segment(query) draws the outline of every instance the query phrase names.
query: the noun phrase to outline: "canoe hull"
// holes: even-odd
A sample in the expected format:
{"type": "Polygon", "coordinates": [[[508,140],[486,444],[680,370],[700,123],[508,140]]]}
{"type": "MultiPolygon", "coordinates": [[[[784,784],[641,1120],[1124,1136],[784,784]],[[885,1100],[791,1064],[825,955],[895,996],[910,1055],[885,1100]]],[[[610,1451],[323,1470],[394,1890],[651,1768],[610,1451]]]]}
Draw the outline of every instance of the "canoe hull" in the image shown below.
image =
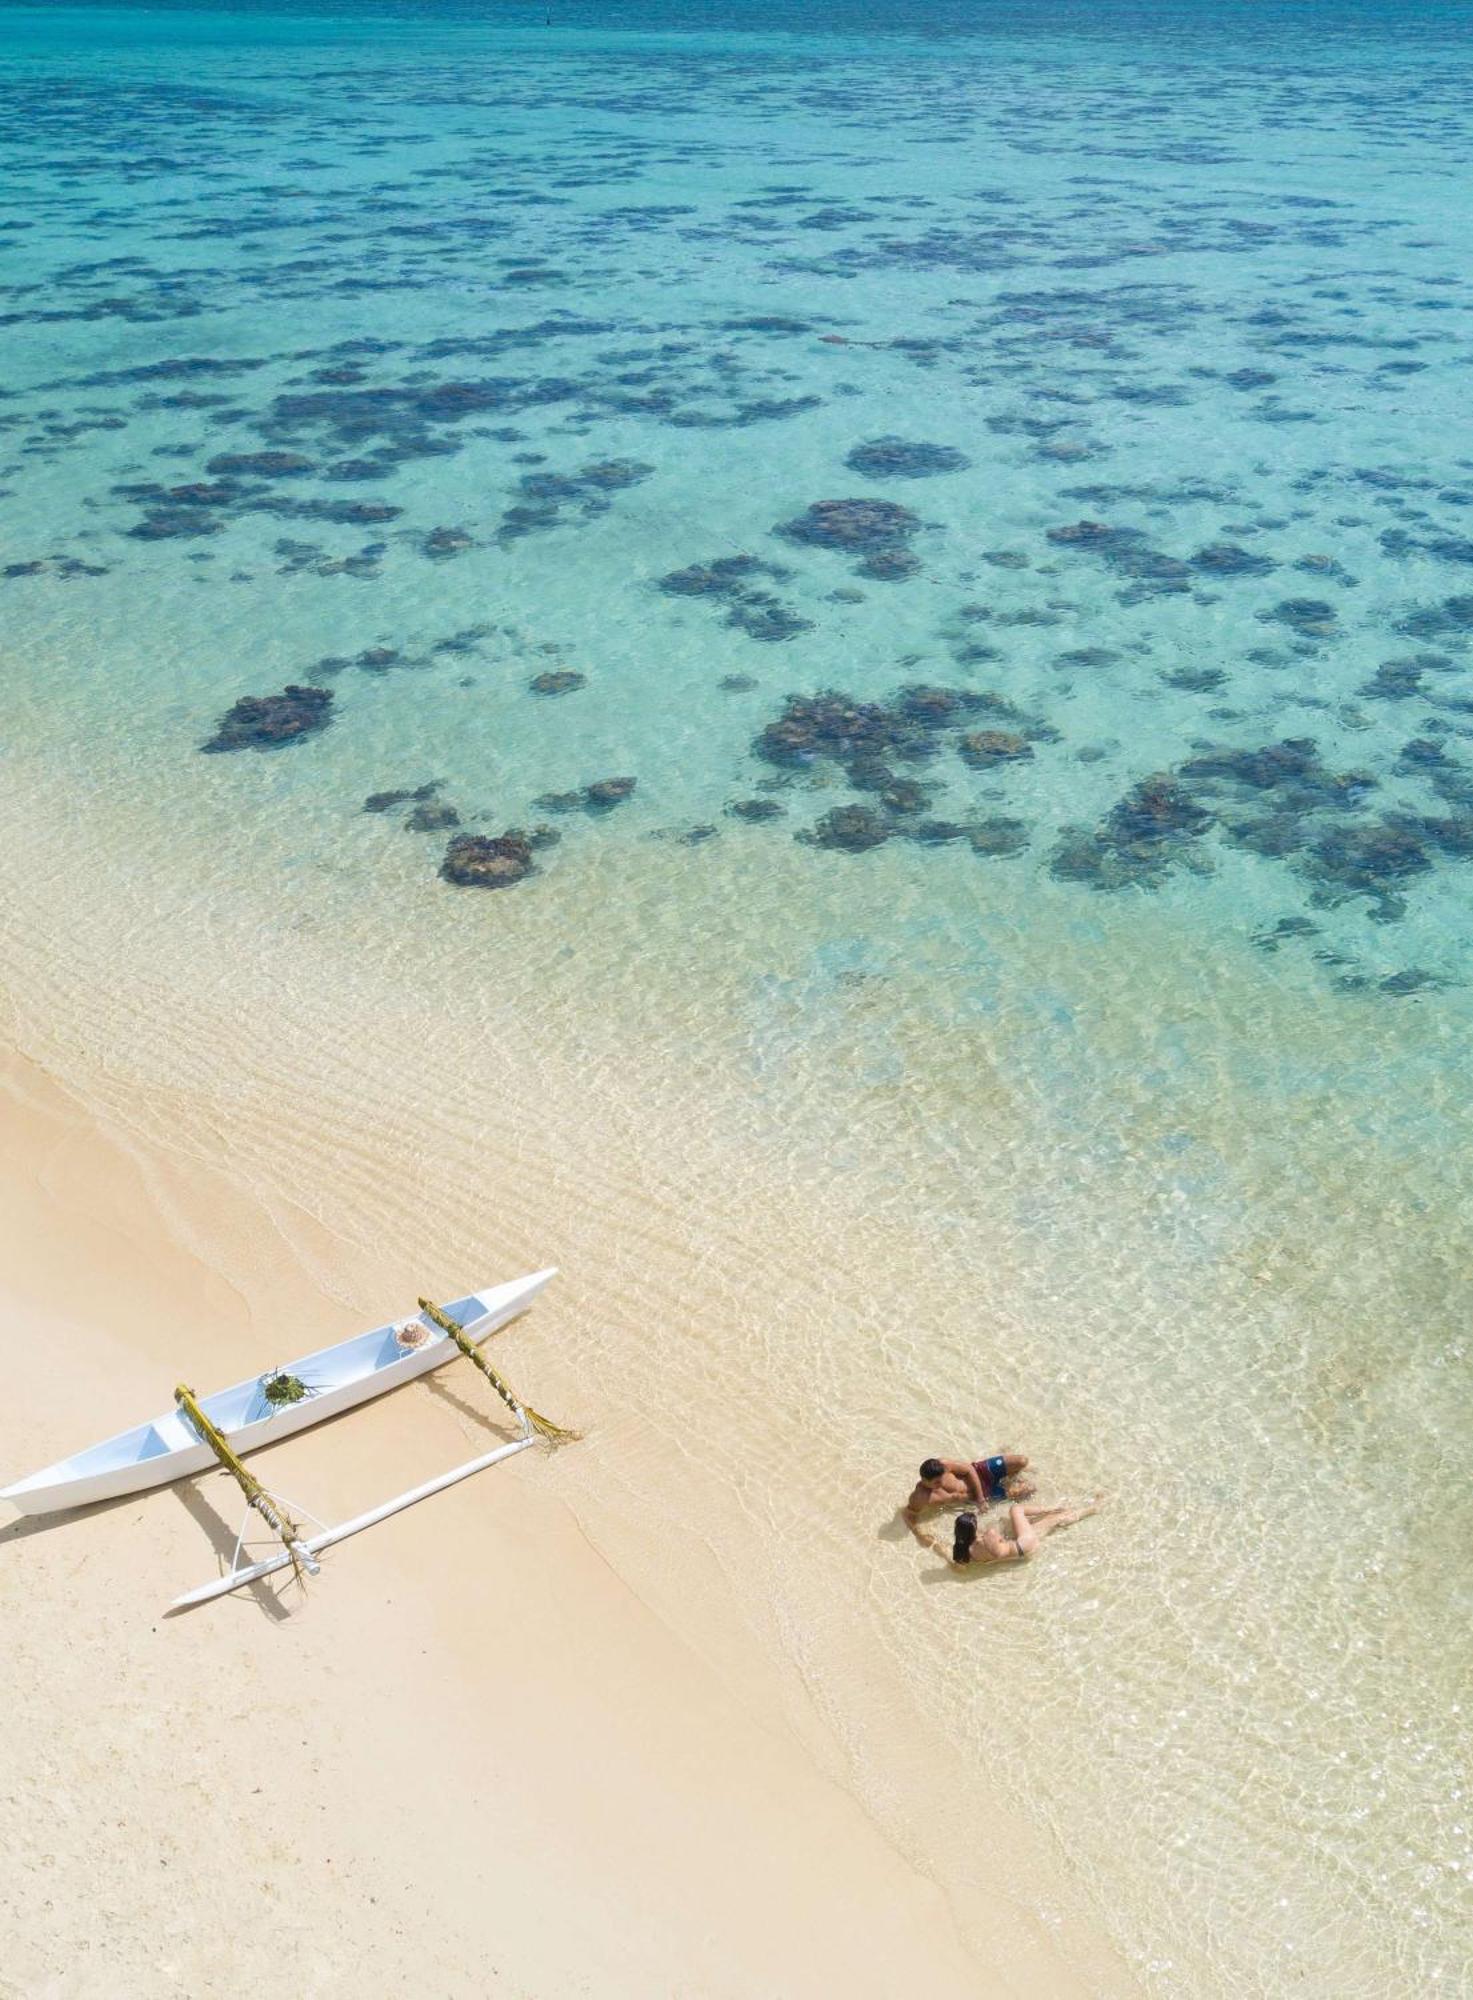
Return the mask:
{"type": "MultiPolygon", "coordinates": [[[[265,1404],[258,1376],[202,1399],[203,1407],[241,1456],[292,1435],[420,1377],[457,1356],[459,1349],[442,1331],[434,1328],[423,1346],[403,1353],[394,1346],[394,1322],[280,1367],[316,1388],[300,1401],[273,1409],[265,1404]]],[[[208,1469],[216,1459],[175,1410],[0,1491],[0,1497],[25,1514],[47,1514],[71,1510],[147,1490],[208,1469]]],[[[524,1311],[556,1273],[549,1269],[451,1302],[446,1309],[478,1343],[524,1311]]]]}

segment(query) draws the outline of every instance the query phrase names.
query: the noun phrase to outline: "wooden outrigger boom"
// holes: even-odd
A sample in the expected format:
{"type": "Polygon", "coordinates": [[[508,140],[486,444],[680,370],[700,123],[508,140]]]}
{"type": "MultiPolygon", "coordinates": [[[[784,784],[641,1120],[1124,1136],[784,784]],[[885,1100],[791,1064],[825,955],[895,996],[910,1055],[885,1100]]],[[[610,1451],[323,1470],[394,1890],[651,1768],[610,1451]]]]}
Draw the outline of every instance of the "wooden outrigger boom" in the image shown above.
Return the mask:
{"type": "Polygon", "coordinates": [[[311,1551],[303,1542],[301,1529],[285,1512],[231,1449],[223,1435],[201,1408],[191,1388],[180,1383],[174,1391],[176,1405],[214,1454],[221,1466],[235,1479],[251,1508],[257,1511],[283,1543],[286,1554],[279,1560],[292,1563],[298,1572],[319,1573],[320,1567],[311,1551]]]}
{"type": "Polygon", "coordinates": [[[520,1424],[527,1426],[549,1441],[557,1443],[579,1441],[581,1434],[555,1424],[530,1406],[522,1403],[460,1326],[438,1306],[422,1296],[417,1300],[422,1312],[450,1338],[461,1352],[486,1379],[520,1424]]]}

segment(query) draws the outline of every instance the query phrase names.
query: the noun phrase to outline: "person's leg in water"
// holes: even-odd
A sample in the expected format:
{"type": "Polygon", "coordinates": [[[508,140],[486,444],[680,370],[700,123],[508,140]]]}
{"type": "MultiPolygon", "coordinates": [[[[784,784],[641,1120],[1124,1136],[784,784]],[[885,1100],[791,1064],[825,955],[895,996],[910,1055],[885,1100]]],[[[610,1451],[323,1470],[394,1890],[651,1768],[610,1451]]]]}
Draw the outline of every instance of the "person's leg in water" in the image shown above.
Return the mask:
{"type": "Polygon", "coordinates": [[[994,1524],[979,1540],[978,1547],[993,1561],[1013,1561],[1026,1559],[1034,1553],[1041,1541],[1057,1529],[1070,1525],[1096,1512],[1101,1503],[1098,1497],[1094,1502],[1078,1507],[1027,1508],[1015,1503],[1010,1510],[1012,1537],[1005,1536],[994,1524]]]}
{"type": "Polygon", "coordinates": [[[1031,1508],[1013,1507],[1013,1516],[1023,1515],[1032,1532],[1034,1545],[1056,1530],[1071,1525],[1096,1513],[1102,1504],[1103,1496],[1098,1494],[1092,1502],[1079,1506],[1058,1506],[1043,1508],[1031,1508]]]}
{"type": "Polygon", "coordinates": [[[1004,1473],[1003,1490],[1005,1497],[1013,1501],[1027,1501],[1037,1490],[1036,1482],[1028,1472],[1030,1461],[1026,1453],[1006,1453],[1004,1457],[1004,1473]]]}

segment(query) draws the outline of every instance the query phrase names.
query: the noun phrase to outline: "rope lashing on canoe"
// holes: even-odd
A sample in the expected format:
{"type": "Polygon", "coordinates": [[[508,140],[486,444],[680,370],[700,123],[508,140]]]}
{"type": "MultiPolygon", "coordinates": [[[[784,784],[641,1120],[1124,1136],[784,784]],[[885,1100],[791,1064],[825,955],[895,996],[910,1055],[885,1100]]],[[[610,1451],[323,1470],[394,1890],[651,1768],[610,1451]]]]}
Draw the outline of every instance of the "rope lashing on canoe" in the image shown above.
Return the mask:
{"type": "Polygon", "coordinates": [[[188,1385],[178,1384],[174,1392],[176,1404],[187,1421],[210,1448],[221,1465],[235,1480],[251,1507],[256,1510],[280,1539],[291,1557],[293,1569],[299,1580],[304,1569],[314,1574],[321,1568],[303,1544],[303,1531],[278,1505],[230,1447],[224,1436],[204,1412],[188,1385]]]}
{"type": "Polygon", "coordinates": [[[470,1340],[461,1326],[428,1299],[421,1297],[418,1301],[421,1310],[452,1339],[458,1348],[487,1379],[502,1401],[519,1421],[527,1423],[549,1442],[564,1443],[580,1440],[581,1433],[557,1425],[531,1407],[520,1402],[503,1379],[491,1366],[475,1343],[470,1340]]]}

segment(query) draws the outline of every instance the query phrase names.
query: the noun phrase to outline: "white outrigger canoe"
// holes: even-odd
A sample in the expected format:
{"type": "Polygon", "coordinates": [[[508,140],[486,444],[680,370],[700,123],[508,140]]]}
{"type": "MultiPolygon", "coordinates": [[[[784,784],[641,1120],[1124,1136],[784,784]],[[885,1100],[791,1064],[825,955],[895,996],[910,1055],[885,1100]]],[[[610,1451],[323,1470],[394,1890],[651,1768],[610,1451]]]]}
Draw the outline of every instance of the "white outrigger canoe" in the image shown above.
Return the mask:
{"type": "MultiPolygon", "coordinates": [[[[236,1458],[285,1438],[425,1374],[477,1345],[527,1308],[557,1272],[552,1268],[449,1302],[436,1316],[456,1323],[460,1342],[428,1313],[390,1323],[276,1367],[199,1400],[198,1408],[236,1458]],[[272,1402],[266,1384],[285,1377],[300,1385],[296,1400],[272,1402]]],[[[26,1515],[42,1515],[71,1510],[160,1486],[205,1470],[220,1462],[220,1454],[191,1424],[182,1408],[178,1408],[1,1489],[0,1496],[26,1515]]],[[[535,1442],[532,1426],[521,1407],[508,1396],[522,1434],[516,1439],[318,1536],[288,1541],[285,1553],[241,1568],[239,1542],[231,1570],[221,1579],[176,1601],[176,1606],[201,1602],[298,1560],[314,1572],[316,1552],[535,1442]]]]}
{"type": "MultiPolygon", "coordinates": [[[[448,1335],[422,1315],[412,1322],[425,1328],[423,1344],[408,1350],[399,1341],[403,1321],[390,1323],[290,1362],[200,1399],[200,1406],[240,1456],[280,1440],[420,1376],[454,1358],[458,1350],[448,1335]],[[279,1372],[299,1379],[308,1391],[300,1401],[273,1406],[266,1396],[265,1382],[279,1372]]],[[[1,1489],[0,1496],[25,1514],[45,1514],[76,1508],[162,1485],[212,1467],[217,1458],[176,1409],[1,1489]]],[[[451,1302],[444,1308],[478,1343],[524,1310],[556,1273],[552,1268],[451,1302]]]]}

